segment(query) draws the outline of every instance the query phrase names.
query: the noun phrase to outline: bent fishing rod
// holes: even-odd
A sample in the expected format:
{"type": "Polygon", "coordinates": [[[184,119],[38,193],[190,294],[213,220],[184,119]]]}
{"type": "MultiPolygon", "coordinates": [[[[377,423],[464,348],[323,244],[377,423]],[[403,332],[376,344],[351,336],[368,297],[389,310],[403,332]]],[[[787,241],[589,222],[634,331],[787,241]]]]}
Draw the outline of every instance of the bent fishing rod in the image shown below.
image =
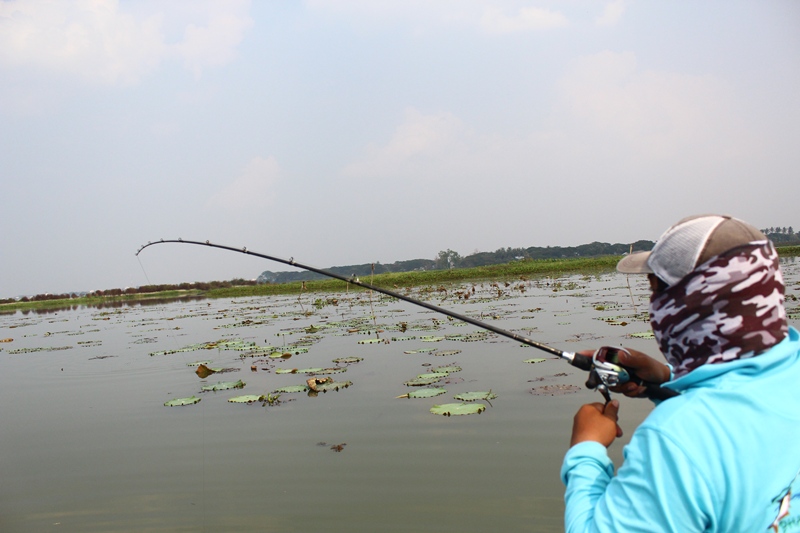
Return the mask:
{"type": "Polygon", "coordinates": [[[203,241],[186,240],[180,239],[163,239],[143,245],[136,252],[136,257],[146,248],[155,244],[168,243],[191,244],[221,249],[253,256],[284,264],[333,278],[407,302],[439,313],[549,353],[563,359],[573,366],[591,373],[586,387],[600,391],[606,400],[610,401],[608,388],[630,381],[635,381],[645,387],[645,397],[657,400],[664,400],[676,395],[671,389],[663,388],[656,384],[642,381],[637,378],[626,368],[618,363],[617,354],[623,349],[611,347],[602,347],[591,356],[564,351],[533,340],[523,336],[482,321],[399,293],[394,291],[363,282],[354,275],[349,277],[298,262],[293,257],[285,259],[252,251],[244,247],[240,248],[203,241]]]}

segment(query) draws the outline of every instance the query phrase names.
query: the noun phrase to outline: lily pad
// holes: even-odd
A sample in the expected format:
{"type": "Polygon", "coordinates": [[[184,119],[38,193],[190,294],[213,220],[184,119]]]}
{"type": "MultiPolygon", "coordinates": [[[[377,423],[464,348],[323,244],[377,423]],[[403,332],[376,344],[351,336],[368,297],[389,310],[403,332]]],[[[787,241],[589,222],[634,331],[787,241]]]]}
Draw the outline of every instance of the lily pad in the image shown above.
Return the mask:
{"type": "Polygon", "coordinates": [[[372,344],[383,343],[386,341],[383,339],[363,339],[365,340],[360,340],[359,339],[358,344],[372,344]]]}
{"type": "Polygon", "coordinates": [[[359,357],[351,356],[347,357],[342,357],[334,359],[332,362],[339,364],[352,364],[357,363],[363,361],[363,358],[359,357]]]}
{"type": "Polygon", "coordinates": [[[461,353],[461,350],[445,350],[441,351],[437,351],[434,355],[439,356],[448,356],[455,355],[461,353]]]}
{"type": "Polygon", "coordinates": [[[349,381],[342,382],[330,381],[321,384],[317,384],[317,392],[337,391],[340,389],[347,388],[353,384],[349,381]]]}
{"type": "Polygon", "coordinates": [[[169,407],[174,406],[181,406],[192,405],[197,403],[201,401],[201,398],[194,396],[190,396],[192,397],[174,399],[166,402],[165,401],[164,405],[169,407]]]}
{"type": "Polygon", "coordinates": [[[252,403],[262,401],[264,402],[265,396],[261,395],[242,395],[244,396],[239,396],[228,399],[228,402],[235,403],[252,403]]]}
{"type": "Polygon", "coordinates": [[[307,385],[295,385],[279,388],[272,392],[276,393],[301,393],[306,392],[310,389],[307,385]]]}
{"type": "Polygon", "coordinates": [[[202,391],[216,391],[234,389],[238,389],[243,388],[246,384],[241,380],[234,382],[219,382],[213,385],[208,385],[201,388],[202,391]]]}
{"type": "Polygon", "coordinates": [[[454,396],[455,399],[465,402],[471,402],[479,400],[489,400],[496,399],[498,396],[490,391],[478,391],[472,392],[461,393],[454,396]]]}
{"type": "Polygon", "coordinates": [[[546,358],[532,358],[534,359],[529,359],[522,362],[533,364],[538,363],[540,363],[546,361],[546,358]]]}
{"type": "Polygon", "coordinates": [[[437,414],[445,416],[454,416],[474,414],[478,414],[482,412],[486,409],[485,405],[473,403],[447,403],[449,404],[435,405],[429,410],[433,414],[437,414]]]}
{"type": "Polygon", "coordinates": [[[431,385],[439,381],[447,376],[447,374],[441,373],[431,373],[427,374],[422,374],[411,380],[405,382],[404,384],[407,386],[426,386],[431,385]]]}
{"type": "Polygon", "coordinates": [[[446,389],[439,387],[431,387],[419,389],[397,397],[398,398],[428,398],[437,396],[445,393],[446,389]]]}
{"type": "Polygon", "coordinates": [[[458,366],[452,365],[446,366],[441,366],[431,369],[431,373],[450,374],[448,373],[458,372],[462,370],[462,368],[458,366]]]}

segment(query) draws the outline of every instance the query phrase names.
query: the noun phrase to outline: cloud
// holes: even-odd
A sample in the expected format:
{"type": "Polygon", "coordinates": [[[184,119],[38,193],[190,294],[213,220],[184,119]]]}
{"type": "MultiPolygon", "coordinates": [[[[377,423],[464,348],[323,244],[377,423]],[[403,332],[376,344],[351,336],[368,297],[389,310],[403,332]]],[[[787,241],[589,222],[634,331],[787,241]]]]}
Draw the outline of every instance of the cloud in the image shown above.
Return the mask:
{"type": "Polygon", "coordinates": [[[253,24],[251,18],[245,14],[249,3],[245,2],[213,2],[209,4],[208,22],[207,26],[197,26],[191,23],[186,27],[184,40],[173,47],[177,56],[183,59],[185,66],[199,76],[204,68],[224,65],[233,60],[235,56],[235,50],[242,40],[245,33],[253,24]]]}
{"type": "Polygon", "coordinates": [[[573,125],[614,140],[642,155],[658,158],[673,157],[689,150],[707,149],[712,146],[717,154],[735,152],[747,146],[750,141],[744,127],[737,122],[736,99],[730,88],[724,81],[709,75],[695,75],[664,71],[639,69],[634,53],[618,53],[607,51],[578,59],[560,82],[560,110],[573,125]]]}
{"type": "Polygon", "coordinates": [[[209,204],[213,206],[221,206],[227,208],[237,208],[263,206],[273,202],[275,196],[274,189],[275,185],[281,178],[282,172],[274,156],[264,158],[256,156],[248,163],[241,175],[210,199],[209,204]]]}
{"type": "Polygon", "coordinates": [[[513,15],[508,15],[497,7],[487,7],[480,20],[480,27],[488,33],[503,34],[530,31],[543,30],[567,26],[569,21],[563,14],[534,7],[522,7],[513,15]]]}
{"type": "Polygon", "coordinates": [[[373,145],[367,148],[367,153],[360,159],[346,166],[342,173],[346,176],[371,178],[389,177],[403,175],[420,176],[419,171],[408,172],[412,169],[420,170],[424,167],[430,168],[432,162],[438,167],[443,159],[451,159],[462,152],[468,135],[463,124],[457,117],[448,113],[425,114],[412,107],[406,109],[402,123],[397,127],[390,140],[382,145],[373,145]]]}
{"type": "Polygon", "coordinates": [[[618,23],[625,11],[626,7],[626,0],[614,0],[614,1],[607,3],[604,8],[603,12],[595,21],[598,26],[612,26],[618,23]]]}
{"type": "Polygon", "coordinates": [[[504,34],[528,31],[538,31],[568,25],[568,20],[563,14],[545,9],[527,6],[525,2],[513,1],[504,3],[502,9],[481,0],[440,0],[433,2],[426,0],[385,0],[378,2],[371,0],[306,0],[305,4],[309,10],[319,12],[324,15],[335,14],[343,14],[356,23],[368,28],[389,23],[393,24],[400,20],[416,30],[427,29],[431,31],[440,31],[442,26],[468,28],[488,34],[504,34]]]}
{"type": "Polygon", "coordinates": [[[168,44],[164,34],[164,26],[171,15],[184,16],[183,13],[158,11],[170,8],[170,4],[151,4],[158,7],[145,14],[124,11],[117,0],[79,0],[73,1],[33,0],[11,0],[0,2],[0,67],[12,68],[31,67],[47,71],[71,74],[92,83],[111,85],[135,83],[152,72],[166,59],[177,58],[198,76],[202,68],[223,65],[233,59],[235,49],[252,23],[247,13],[249,2],[209,3],[199,15],[205,23],[199,26],[183,21],[178,21],[184,28],[182,41],[168,44]]]}

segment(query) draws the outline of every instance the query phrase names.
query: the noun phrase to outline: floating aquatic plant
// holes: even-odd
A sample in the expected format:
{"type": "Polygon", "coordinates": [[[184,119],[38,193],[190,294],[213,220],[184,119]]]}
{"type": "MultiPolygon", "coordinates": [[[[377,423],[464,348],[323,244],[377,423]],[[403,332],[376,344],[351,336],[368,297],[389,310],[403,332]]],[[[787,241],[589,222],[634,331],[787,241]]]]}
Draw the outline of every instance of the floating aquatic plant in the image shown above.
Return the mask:
{"type": "Polygon", "coordinates": [[[424,388],[412,391],[406,394],[395,397],[398,398],[428,398],[437,396],[446,393],[446,389],[442,387],[430,387],[428,388],[424,388]]]}
{"type": "Polygon", "coordinates": [[[174,399],[166,402],[165,401],[164,405],[169,407],[174,406],[181,406],[192,405],[197,403],[201,401],[200,397],[192,396],[191,397],[174,399]]]}
{"type": "Polygon", "coordinates": [[[72,346],[65,346],[61,347],[47,347],[27,348],[23,348],[8,350],[7,354],[22,354],[26,353],[47,352],[65,350],[72,349],[72,346]]]}
{"type": "Polygon", "coordinates": [[[388,341],[383,339],[363,339],[365,340],[360,340],[359,339],[358,344],[371,344],[384,343],[388,343],[388,341]]]}
{"type": "Polygon", "coordinates": [[[208,385],[201,388],[202,391],[217,391],[233,389],[238,389],[243,388],[246,384],[241,380],[234,382],[219,382],[213,385],[208,385]]]}
{"type": "Polygon", "coordinates": [[[354,364],[363,361],[363,358],[359,357],[351,356],[347,357],[342,357],[334,359],[333,360],[332,362],[339,364],[354,364]]]}
{"type": "Polygon", "coordinates": [[[301,393],[306,392],[310,390],[307,385],[292,385],[294,386],[281,387],[272,392],[279,393],[301,393]]]}
{"type": "Polygon", "coordinates": [[[414,387],[431,385],[441,380],[448,375],[444,373],[428,373],[426,374],[420,374],[415,378],[405,382],[404,385],[414,387]]]}
{"type": "Polygon", "coordinates": [[[473,403],[447,403],[449,404],[435,405],[429,410],[433,414],[437,414],[445,416],[454,416],[474,414],[478,414],[482,412],[486,409],[485,405],[473,403]]]}
{"type": "Polygon", "coordinates": [[[251,403],[265,401],[266,397],[262,395],[242,395],[244,396],[239,396],[227,399],[227,401],[231,403],[251,403]]]}
{"type": "Polygon", "coordinates": [[[496,399],[497,395],[491,392],[491,391],[485,391],[467,392],[458,394],[454,396],[454,399],[459,400],[465,402],[471,402],[479,400],[489,400],[496,399]]]}
{"type": "Polygon", "coordinates": [[[540,363],[546,361],[546,358],[535,358],[531,359],[528,359],[522,362],[533,364],[540,363]]]}
{"type": "Polygon", "coordinates": [[[350,387],[353,383],[349,381],[342,382],[332,381],[332,380],[317,385],[316,392],[320,392],[337,391],[341,389],[350,387]]]}

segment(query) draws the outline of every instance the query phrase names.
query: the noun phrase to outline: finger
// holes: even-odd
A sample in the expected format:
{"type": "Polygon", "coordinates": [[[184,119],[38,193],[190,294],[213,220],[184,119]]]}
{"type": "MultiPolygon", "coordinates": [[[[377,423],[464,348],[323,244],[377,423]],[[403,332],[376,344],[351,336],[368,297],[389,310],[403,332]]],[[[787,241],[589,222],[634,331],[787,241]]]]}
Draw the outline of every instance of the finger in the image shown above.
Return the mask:
{"type": "Polygon", "coordinates": [[[606,405],[604,407],[603,411],[603,415],[609,418],[615,422],[618,420],[619,401],[615,399],[610,402],[606,405]]]}
{"type": "Polygon", "coordinates": [[[610,419],[614,421],[615,425],[615,432],[617,438],[621,437],[623,433],[622,429],[617,422],[618,420],[619,404],[618,400],[613,400],[607,404],[604,409],[603,415],[610,419]]]}

